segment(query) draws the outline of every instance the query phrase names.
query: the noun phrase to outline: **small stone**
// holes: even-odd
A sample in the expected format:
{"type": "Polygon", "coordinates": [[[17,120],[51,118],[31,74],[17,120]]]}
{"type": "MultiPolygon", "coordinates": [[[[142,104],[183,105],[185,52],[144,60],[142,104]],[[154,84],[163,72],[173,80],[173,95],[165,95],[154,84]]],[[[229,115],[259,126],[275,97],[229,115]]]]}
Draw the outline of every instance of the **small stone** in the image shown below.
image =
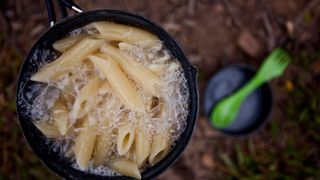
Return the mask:
{"type": "Polygon", "coordinates": [[[181,25],[171,22],[167,22],[169,23],[166,23],[163,25],[166,30],[171,33],[175,34],[181,31],[182,27],[181,29],[181,25]]]}
{"type": "Polygon", "coordinates": [[[33,37],[35,37],[42,33],[44,31],[45,27],[44,25],[39,25],[41,24],[37,25],[36,27],[31,30],[30,35],[33,37]]]}
{"type": "Polygon", "coordinates": [[[287,91],[290,92],[294,89],[294,85],[293,85],[292,81],[288,80],[285,81],[285,86],[287,91]]]}
{"type": "Polygon", "coordinates": [[[294,25],[292,21],[287,21],[286,24],[287,33],[291,36],[293,36],[294,30],[294,25]]]}
{"type": "Polygon", "coordinates": [[[15,21],[14,20],[11,24],[12,29],[16,31],[21,30],[23,27],[24,26],[20,23],[15,21]]]}
{"type": "Polygon", "coordinates": [[[202,61],[202,57],[199,55],[193,54],[189,56],[189,58],[192,64],[196,65],[200,65],[202,61]]]}
{"type": "Polygon", "coordinates": [[[213,10],[214,14],[220,14],[225,11],[223,10],[225,9],[223,5],[219,3],[213,6],[213,10]]]}
{"type": "Polygon", "coordinates": [[[183,26],[184,25],[188,27],[192,28],[197,26],[197,23],[195,21],[187,19],[186,18],[183,22],[183,26]]]}
{"type": "Polygon", "coordinates": [[[211,154],[210,153],[206,153],[202,155],[201,159],[202,165],[204,165],[206,168],[211,169],[215,168],[215,163],[213,158],[211,154]]]}
{"type": "Polygon", "coordinates": [[[251,33],[247,30],[243,30],[240,34],[240,35],[237,42],[240,48],[247,54],[253,57],[258,57],[262,48],[258,40],[254,37],[252,33],[251,33]]]}

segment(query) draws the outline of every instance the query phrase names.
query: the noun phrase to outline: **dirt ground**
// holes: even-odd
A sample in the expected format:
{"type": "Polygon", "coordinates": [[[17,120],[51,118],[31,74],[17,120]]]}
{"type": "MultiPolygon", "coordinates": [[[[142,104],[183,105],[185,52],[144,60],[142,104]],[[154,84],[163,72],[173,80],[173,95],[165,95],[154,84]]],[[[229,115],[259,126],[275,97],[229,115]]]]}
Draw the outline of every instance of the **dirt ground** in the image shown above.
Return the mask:
{"type": "MultiPolygon", "coordinates": [[[[120,9],[145,16],[163,26],[180,44],[190,60],[199,70],[198,81],[200,97],[200,112],[196,129],[191,141],[182,155],[175,164],[158,178],[160,180],[249,178],[254,179],[316,179],[320,177],[320,81],[320,1],[290,0],[286,1],[274,0],[126,0],[97,0],[93,1],[77,0],[78,4],[85,10],[104,9],[120,9]],[[274,93],[274,108],[268,123],[257,132],[246,137],[230,137],[222,134],[211,127],[202,110],[203,92],[206,82],[217,70],[228,65],[238,63],[249,64],[257,68],[269,52],[282,44],[287,37],[294,38],[293,45],[288,49],[293,58],[291,64],[283,77],[271,82],[274,93]]],[[[0,0],[0,77],[1,81],[0,102],[0,153],[0,179],[57,179],[57,177],[42,165],[29,148],[21,134],[15,112],[14,95],[15,83],[18,71],[23,59],[35,41],[48,27],[47,17],[44,2],[40,0],[0,0]]]]}

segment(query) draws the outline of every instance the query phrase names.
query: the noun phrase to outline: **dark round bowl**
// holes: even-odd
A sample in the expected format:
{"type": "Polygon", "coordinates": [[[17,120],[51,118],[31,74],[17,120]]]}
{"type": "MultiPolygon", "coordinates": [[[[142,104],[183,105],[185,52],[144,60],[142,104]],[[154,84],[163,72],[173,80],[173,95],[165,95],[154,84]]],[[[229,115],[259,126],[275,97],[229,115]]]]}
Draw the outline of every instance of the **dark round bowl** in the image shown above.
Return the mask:
{"type": "MultiPolygon", "coordinates": [[[[235,136],[246,135],[253,132],[261,127],[267,119],[271,111],[273,103],[273,98],[272,91],[268,83],[265,83],[249,95],[241,106],[238,115],[234,121],[228,127],[220,129],[218,127],[217,129],[226,134],[235,136]]],[[[216,104],[222,99],[230,95],[236,91],[241,87],[247,83],[255,74],[256,70],[250,66],[246,65],[231,65],[221,70],[214,75],[209,81],[206,88],[204,96],[204,110],[207,117],[209,117],[216,104]]]]}
{"type": "Polygon", "coordinates": [[[34,152],[42,161],[49,168],[63,178],[72,179],[133,179],[125,176],[109,177],[99,175],[91,174],[75,169],[71,167],[71,162],[59,154],[54,152],[49,146],[47,142],[47,138],[36,128],[32,122],[30,112],[31,110],[27,104],[32,102],[34,97],[30,97],[28,93],[30,90],[35,88],[40,84],[35,82],[29,81],[31,75],[38,71],[39,65],[39,57],[43,60],[47,62],[53,59],[53,54],[52,43],[61,38],[73,30],[81,27],[95,21],[110,21],[135,26],[146,30],[158,36],[171,53],[182,65],[189,89],[189,112],[187,118],[187,125],[179,140],[177,140],[176,144],[167,156],[160,162],[144,171],[142,174],[142,179],[150,179],[155,177],[161,173],[173,163],[183,151],[190,139],[194,129],[198,112],[198,95],[196,81],[196,77],[197,71],[189,62],[179,46],[169,34],[161,27],[143,17],[116,10],[100,10],[96,11],[90,11],[81,13],[64,19],[45,32],[38,40],[32,48],[27,56],[23,65],[20,71],[17,87],[16,101],[17,105],[17,111],[20,123],[24,136],[34,152]]]}

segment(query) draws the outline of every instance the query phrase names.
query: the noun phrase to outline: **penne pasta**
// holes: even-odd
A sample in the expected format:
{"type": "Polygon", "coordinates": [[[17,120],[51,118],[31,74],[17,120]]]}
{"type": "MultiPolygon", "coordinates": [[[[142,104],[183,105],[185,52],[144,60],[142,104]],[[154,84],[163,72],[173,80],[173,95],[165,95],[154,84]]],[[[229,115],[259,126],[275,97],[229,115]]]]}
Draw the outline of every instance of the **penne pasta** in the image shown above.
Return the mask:
{"type": "Polygon", "coordinates": [[[170,144],[169,131],[164,132],[166,133],[159,133],[155,135],[154,135],[149,158],[149,162],[152,166],[153,165],[157,163],[163,159],[168,153],[170,148],[170,144]]]}
{"type": "Polygon", "coordinates": [[[163,51],[165,52],[161,55],[163,56],[157,57],[153,60],[154,65],[155,64],[162,64],[162,65],[168,62],[166,61],[169,61],[170,57],[169,53],[167,51],[163,51]]]}
{"type": "Polygon", "coordinates": [[[32,81],[43,83],[28,94],[35,101],[27,108],[32,110],[30,115],[36,127],[48,138],[54,138],[54,151],[59,150],[74,168],[89,174],[99,174],[107,177],[114,175],[117,180],[117,173],[141,180],[141,173],[157,163],[167,156],[171,148],[180,137],[187,122],[190,95],[186,78],[180,63],[172,56],[173,54],[157,36],[147,31],[133,26],[108,22],[95,22],[72,32],[80,32],[80,34],[63,38],[51,44],[57,56],[52,62],[45,65],[31,77],[32,81]],[[36,121],[42,118],[49,121],[36,121]]]}
{"type": "Polygon", "coordinates": [[[65,156],[68,158],[72,158],[74,155],[74,144],[72,144],[68,146],[65,152],[65,156]]]}
{"type": "Polygon", "coordinates": [[[163,64],[150,64],[147,68],[153,73],[159,77],[161,76],[161,71],[162,73],[165,67],[163,64]]]}
{"type": "Polygon", "coordinates": [[[34,123],[38,130],[39,129],[46,137],[51,138],[58,138],[60,135],[59,130],[55,124],[41,121],[39,122],[34,123]]]}
{"type": "Polygon", "coordinates": [[[81,170],[84,170],[88,168],[89,160],[90,160],[93,153],[94,147],[94,146],[96,139],[97,123],[90,125],[88,118],[86,118],[82,126],[83,130],[81,131],[80,131],[75,140],[74,154],[75,154],[76,161],[78,165],[81,170]]]}
{"type": "Polygon", "coordinates": [[[131,53],[135,53],[144,54],[143,49],[144,48],[139,47],[139,46],[124,42],[120,42],[119,44],[118,42],[118,46],[121,51],[126,51],[131,53]]]}
{"type": "Polygon", "coordinates": [[[159,97],[152,96],[154,97],[148,97],[146,103],[146,109],[149,114],[152,118],[160,118],[164,115],[165,107],[163,100],[158,98],[159,97]]]}
{"type": "Polygon", "coordinates": [[[68,109],[70,109],[70,108],[73,104],[75,100],[75,98],[72,93],[69,93],[68,90],[66,92],[62,91],[60,97],[62,101],[64,101],[68,109]]]}
{"type": "Polygon", "coordinates": [[[95,66],[97,70],[103,74],[106,78],[110,85],[116,95],[127,108],[138,112],[144,112],[144,106],[143,102],[139,97],[138,93],[134,87],[124,73],[117,64],[116,62],[111,59],[104,59],[100,57],[92,55],[89,58],[95,66]]]}
{"type": "Polygon", "coordinates": [[[87,120],[83,117],[84,118],[77,119],[73,126],[72,127],[72,128],[77,129],[81,129],[84,123],[85,120],[87,120]]]}
{"type": "Polygon", "coordinates": [[[135,133],[134,128],[130,127],[130,125],[128,124],[124,124],[126,125],[123,125],[118,128],[117,145],[117,150],[119,155],[125,155],[130,149],[133,144],[135,133]]]}
{"type": "Polygon", "coordinates": [[[118,45],[119,48],[121,52],[123,52],[135,58],[138,62],[145,61],[146,59],[145,54],[145,50],[142,48],[135,45],[123,42],[120,42],[118,45]]]}
{"type": "Polygon", "coordinates": [[[146,46],[156,42],[160,41],[157,36],[154,35],[147,31],[134,27],[126,25],[111,23],[113,22],[95,22],[88,25],[87,28],[88,29],[94,28],[95,29],[99,32],[98,37],[100,37],[104,38],[109,41],[120,41],[134,44],[144,46],[146,46]]]}
{"type": "Polygon", "coordinates": [[[99,90],[99,94],[104,94],[111,93],[111,91],[112,91],[110,86],[108,82],[106,81],[104,81],[101,86],[99,90]]]}
{"type": "Polygon", "coordinates": [[[178,70],[180,67],[180,65],[176,62],[171,62],[168,68],[168,71],[171,72],[178,70]]]}
{"type": "Polygon", "coordinates": [[[150,140],[150,136],[146,130],[142,127],[140,125],[140,128],[136,130],[135,141],[134,143],[135,147],[135,152],[136,162],[139,168],[143,166],[148,158],[150,153],[150,147],[151,143],[150,140]]]}
{"type": "Polygon", "coordinates": [[[53,45],[52,45],[55,50],[62,52],[64,52],[69,49],[83,39],[87,37],[88,37],[88,36],[84,34],[79,34],[81,35],[73,36],[66,37],[60,40],[54,42],[53,45]]]}
{"type": "MultiPolygon", "coordinates": [[[[136,162],[136,158],[134,148],[132,147],[124,156],[124,158],[131,161],[136,162]]],[[[134,144],[133,145],[134,147],[134,144]]]]}
{"type": "Polygon", "coordinates": [[[102,52],[110,56],[116,60],[121,66],[134,80],[137,83],[144,89],[148,92],[154,95],[156,95],[158,92],[157,88],[161,88],[163,85],[163,83],[160,78],[151,72],[145,67],[137,62],[131,57],[122,52],[118,49],[112,46],[105,44],[101,47],[101,52],[102,52]]]}
{"type": "Polygon", "coordinates": [[[78,94],[76,98],[72,108],[70,112],[70,121],[71,126],[74,124],[76,119],[84,116],[87,112],[91,110],[94,99],[91,98],[94,97],[97,95],[101,85],[101,81],[96,77],[94,77],[89,80],[88,84],[83,87],[78,94]]]}
{"type": "Polygon", "coordinates": [[[141,175],[138,168],[137,164],[131,161],[127,160],[118,160],[111,162],[108,164],[111,168],[120,173],[126,176],[132,177],[136,179],[141,179],[141,175]]]}
{"type": "Polygon", "coordinates": [[[66,135],[68,128],[69,117],[68,110],[65,103],[60,100],[57,100],[55,103],[53,108],[52,109],[52,116],[59,131],[61,135],[66,135]]]}
{"type": "Polygon", "coordinates": [[[84,39],[70,49],[63,53],[59,58],[43,67],[35,74],[31,77],[31,80],[40,82],[44,82],[48,83],[50,81],[54,81],[58,79],[62,76],[66,74],[69,70],[70,69],[77,64],[87,58],[87,56],[97,51],[103,42],[102,40],[91,39],[89,38],[84,38],[84,39]]]}
{"type": "Polygon", "coordinates": [[[105,120],[102,124],[104,125],[100,128],[102,129],[102,133],[97,137],[96,142],[94,154],[93,161],[93,166],[96,167],[100,166],[101,165],[108,160],[108,152],[110,151],[111,147],[111,139],[112,141],[111,133],[108,129],[109,125],[109,120],[105,120]]]}

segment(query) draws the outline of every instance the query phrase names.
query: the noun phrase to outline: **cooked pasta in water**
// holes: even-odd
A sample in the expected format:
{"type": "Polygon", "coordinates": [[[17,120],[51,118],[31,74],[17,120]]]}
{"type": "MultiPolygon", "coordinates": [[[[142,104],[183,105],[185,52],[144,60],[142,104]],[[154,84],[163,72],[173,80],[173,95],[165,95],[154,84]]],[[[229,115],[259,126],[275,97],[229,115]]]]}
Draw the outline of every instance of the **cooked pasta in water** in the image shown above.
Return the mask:
{"type": "Polygon", "coordinates": [[[185,78],[180,63],[170,55],[169,51],[156,36],[144,30],[126,25],[109,22],[95,22],[81,28],[78,32],[55,42],[52,46],[58,52],[55,60],[43,66],[30,79],[45,84],[32,104],[32,116],[34,124],[48,139],[54,150],[60,153],[67,159],[73,162],[74,167],[87,172],[108,175],[123,175],[141,179],[141,173],[149,167],[158,163],[167,155],[174,146],[176,141],[184,130],[186,123],[189,96],[185,78]]]}

